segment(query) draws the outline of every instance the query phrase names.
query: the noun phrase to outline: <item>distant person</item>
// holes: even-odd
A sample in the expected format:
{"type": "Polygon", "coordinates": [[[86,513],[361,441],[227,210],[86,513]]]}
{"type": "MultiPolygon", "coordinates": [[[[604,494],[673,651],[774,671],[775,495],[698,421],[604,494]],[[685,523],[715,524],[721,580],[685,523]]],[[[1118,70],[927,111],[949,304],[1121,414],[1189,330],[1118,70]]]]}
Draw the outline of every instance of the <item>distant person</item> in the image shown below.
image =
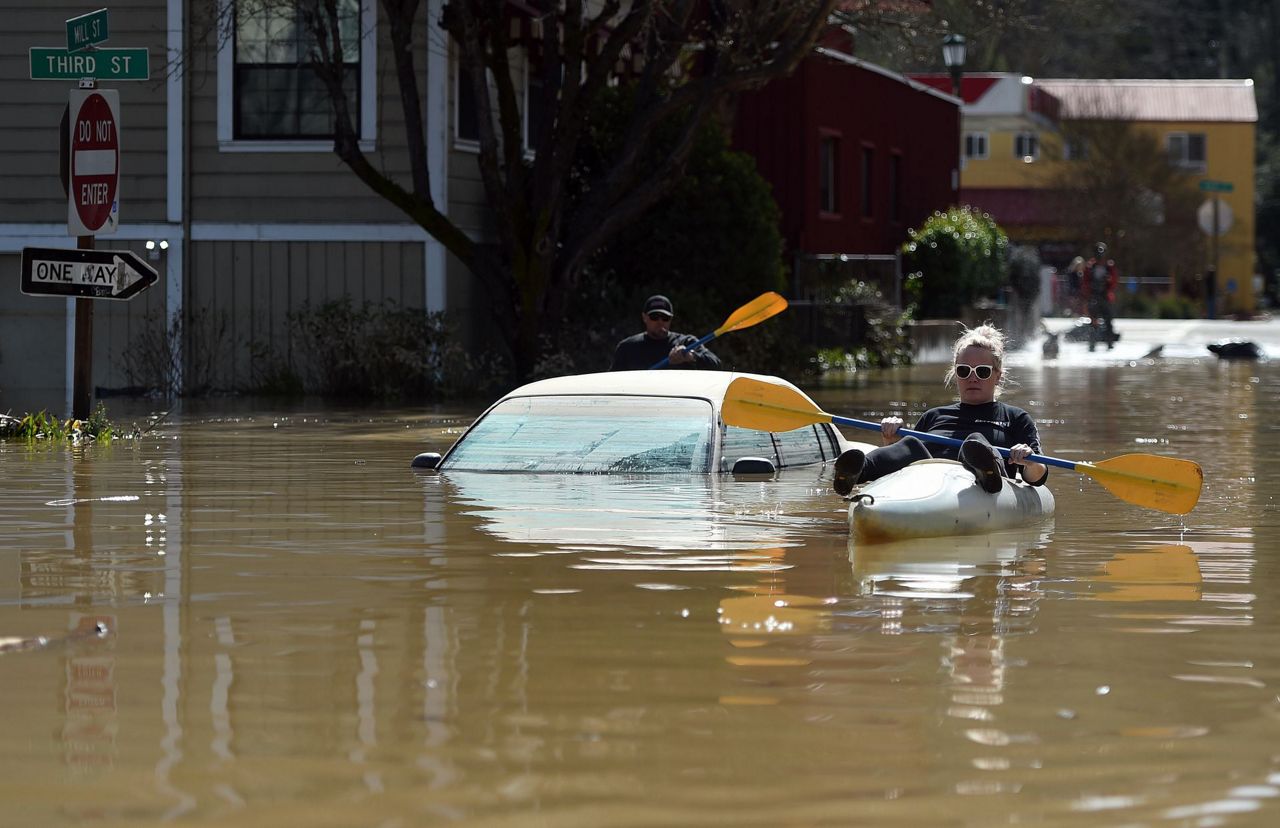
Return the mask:
{"type": "Polygon", "coordinates": [[[672,332],[670,328],[674,315],[673,305],[665,295],[653,295],[645,301],[642,312],[643,332],[627,338],[617,344],[610,371],[647,370],[667,357],[670,361],[667,367],[684,369],[695,368],[718,369],[721,365],[719,358],[703,345],[691,351],[684,347],[698,341],[696,336],[672,332]]]}
{"type": "Polygon", "coordinates": [[[1082,294],[1084,278],[1085,261],[1083,257],[1077,255],[1069,264],[1066,271],[1067,285],[1067,294],[1066,307],[1071,315],[1077,317],[1084,315],[1086,308],[1082,298],[1082,294]]]}
{"type": "Polygon", "coordinates": [[[1113,312],[1115,292],[1118,281],[1118,270],[1114,261],[1107,257],[1107,246],[1100,241],[1095,248],[1095,255],[1085,263],[1083,289],[1090,317],[1089,350],[1094,351],[1099,338],[1105,342],[1109,350],[1114,347],[1113,312]]]}
{"type": "Polygon", "coordinates": [[[953,345],[953,364],[944,381],[950,385],[954,380],[960,396],[959,402],[926,410],[914,429],[963,441],[959,448],[934,443],[927,446],[919,437],[898,435],[903,419],[892,415],[881,420],[883,446],[865,453],[858,449],[848,449],[836,459],[832,488],[842,496],[848,495],[856,484],[878,479],[917,461],[936,457],[958,460],[973,473],[977,482],[988,494],[1000,492],[1005,478],[1020,473],[1025,483],[1042,486],[1048,478],[1048,466],[1026,459],[1040,452],[1038,431],[1033,419],[1026,411],[996,400],[1003,387],[1004,334],[992,325],[982,325],[964,332],[953,345]],[[992,446],[1001,446],[1010,449],[1007,462],[992,446]]]}

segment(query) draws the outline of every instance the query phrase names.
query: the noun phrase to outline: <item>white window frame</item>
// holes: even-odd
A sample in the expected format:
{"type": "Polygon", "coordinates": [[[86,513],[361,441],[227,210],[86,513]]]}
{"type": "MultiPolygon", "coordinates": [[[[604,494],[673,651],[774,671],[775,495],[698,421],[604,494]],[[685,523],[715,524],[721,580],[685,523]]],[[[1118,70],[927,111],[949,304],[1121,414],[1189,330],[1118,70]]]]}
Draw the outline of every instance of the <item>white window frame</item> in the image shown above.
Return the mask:
{"type": "MultiPolygon", "coordinates": [[[[277,152],[300,153],[333,152],[333,139],[313,140],[238,140],[233,137],[234,111],[234,17],[232,6],[236,0],[218,0],[218,13],[222,28],[218,33],[217,72],[217,138],[219,151],[267,153],[277,152]]],[[[359,148],[365,152],[375,151],[377,138],[377,0],[361,0],[360,87],[360,125],[359,148]]]]}
{"type": "MultiPolygon", "coordinates": [[[[521,133],[522,147],[527,154],[530,150],[529,131],[529,98],[531,91],[529,80],[532,69],[524,47],[516,46],[508,49],[508,63],[518,82],[517,92],[520,100],[521,133]]],[[[462,152],[478,153],[480,148],[478,140],[462,136],[459,131],[461,124],[460,114],[461,90],[464,74],[460,65],[459,58],[455,56],[452,67],[451,101],[452,125],[451,135],[454,148],[462,152]]],[[[491,97],[497,93],[491,80],[489,84],[491,97]]],[[[486,78],[490,78],[490,73],[486,71],[486,78]]]]}
{"type": "Polygon", "coordinates": [[[985,131],[969,131],[964,133],[963,140],[964,159],[968,160],[987,160],[989,157],[989,134],[985,131]],[[970,143],[976,144],[980,143],[981,151],[969,154],[970,143]]]}
{"type": "Polygon", "coordinates": [[[1179,131],[1167,133],[1165,137],[1165,145],[1170,164],[1178,168],[1204,172],[1207,168],[1207,134],[1202,132],[1194,132],[1179,131]],[[1192,137],[1199,137],[1204,157],[1198,159],[1191,159],[1189,155],[1192,137]],[[1175,153],[1175,144],[1178,150],[1175,153]]]}
{"type": "Polygon", "coordinates": [[[1013,151],[1014,157],[1026,163],[1034,162],[1040,158],[1040,150],[1038,134],[1032,131],[1020,131],[1015,134],[1014,139],[1013,151]],[[1028,144],[1031,152],[1021,151],[1026,149],[1028,144]]]}

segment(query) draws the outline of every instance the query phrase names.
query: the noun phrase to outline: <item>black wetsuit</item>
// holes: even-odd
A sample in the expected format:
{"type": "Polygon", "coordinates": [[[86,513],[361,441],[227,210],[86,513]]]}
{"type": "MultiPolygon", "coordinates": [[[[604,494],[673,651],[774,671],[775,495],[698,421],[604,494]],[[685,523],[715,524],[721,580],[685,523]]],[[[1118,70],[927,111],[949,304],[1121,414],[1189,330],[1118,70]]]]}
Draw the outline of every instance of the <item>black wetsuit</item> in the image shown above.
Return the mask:
{"type": "MultiPolygon", "coordinates": [[[[1009,448],[1020,443],[1028,444],[1037,455],[1041,451],[1037,428],[1031,416],[1022,409],[997,401],[978,405],[959,403],[929,409],[921,417],[914,430],[962,440],[975,432],[980,434],[993,446],[1009,448]]],[[[959,447],[924,442],[914,437],[907,436],[897,442],[869,452],[860,478],[861,482],[877,479],[901,468],[916,460],[930,457],[958,460],[959,447]]],[[[1019,467],[1004,460],[1006,477],[1015,478],[1019,467]]],[[[1049,479],[1047,474],[1030,485],[1042,485],[1049,479]]]]}
{"type": "MultiPolygon", "coordinates": [[[[697,341],[697,337],[668,331],[666,339],[654,339],[642,333],[624,339],[617,345],[610,371],[632,370],[647,370],[668,356],[673,348],[677,346],[689,345],[697,341]]],[[[718,369],[721,365],[719,358],[704,346],[700,346],[691,352],[695,362],[676,365],[669,364],[665,367],[678,369],[697,368],[718,369]]]]}

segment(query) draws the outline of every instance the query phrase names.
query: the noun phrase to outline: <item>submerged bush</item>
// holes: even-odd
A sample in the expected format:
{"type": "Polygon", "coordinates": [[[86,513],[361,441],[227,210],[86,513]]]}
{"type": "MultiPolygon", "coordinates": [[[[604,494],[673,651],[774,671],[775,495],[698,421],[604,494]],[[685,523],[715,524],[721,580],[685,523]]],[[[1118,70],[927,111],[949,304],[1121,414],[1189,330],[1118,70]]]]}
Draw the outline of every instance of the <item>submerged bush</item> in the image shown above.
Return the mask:
{"type": "Polygon", "coordinates": [[[87,442],[109,443],[115,434],[115,429],[108,418],[104,404],[100,402],[88,418],[83,420],[70,418],[64,420],[43,410],[27,414],[21,418],[8,415],[0,415],[0,439],[31,442],[44,441],[80,444],[87,442]]]}

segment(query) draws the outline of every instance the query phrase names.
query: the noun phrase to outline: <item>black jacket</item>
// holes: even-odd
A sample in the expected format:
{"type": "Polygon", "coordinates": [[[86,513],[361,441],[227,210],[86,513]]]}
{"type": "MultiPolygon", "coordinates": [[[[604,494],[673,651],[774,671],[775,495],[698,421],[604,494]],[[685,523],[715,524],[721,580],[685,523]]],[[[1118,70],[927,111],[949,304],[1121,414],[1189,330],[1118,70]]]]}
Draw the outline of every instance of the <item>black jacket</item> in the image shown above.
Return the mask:
{"type": "MultiPolygon", "coordinates": [[[[610,371],[631,370],[646,370],[667,357],[673,347],[691,344],[697,341],[697,337],[669,331],[665,340],[656,340],[642,333],[626,338],[617,344],[610,371]]],[[[716,369],[721,366],[719,358],[704,346],[700,346],[692,351],[695,361],[689,364],[675,365],[667,364],[666,368],[701,368],[716,369]]]]}

